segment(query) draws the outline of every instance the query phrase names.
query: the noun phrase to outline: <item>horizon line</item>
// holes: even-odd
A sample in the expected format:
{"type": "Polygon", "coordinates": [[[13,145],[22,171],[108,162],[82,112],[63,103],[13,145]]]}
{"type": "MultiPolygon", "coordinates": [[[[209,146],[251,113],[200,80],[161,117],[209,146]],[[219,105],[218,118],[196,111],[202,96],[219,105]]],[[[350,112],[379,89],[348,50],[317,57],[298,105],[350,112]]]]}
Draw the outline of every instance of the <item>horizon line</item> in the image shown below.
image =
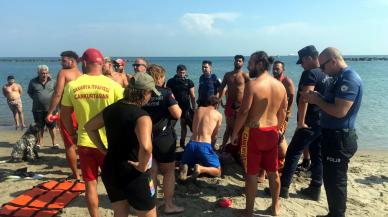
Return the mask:
{"type": "MultiPolygon", "coordinates": [[[[135,58],[139,57],[154,58],[187,58],[206,57],[233,57],[236,55],[224,55],[220,56],[214,55],[205,56],[207,55],[201,56],[146,56],[142,55],[136,56],[125,56],[119,55],[117,56],[108,56],[111,57],[118,57],[135,58]]],[[[0,56],[0,58],[60,58],[60,56],[0,56]]],[[[344,58],[346,56],[388,56],[388,54],[343,54],[344,58]]],[[[298,57],[298,55],[296,54],[280,54],[278,55],[269,55],[276,57],[276,56],[291,57],[293,56],[298,57]]],[[[246,57],[251,56],[249,55],[248,55],[240,54],[246,57]]]]}

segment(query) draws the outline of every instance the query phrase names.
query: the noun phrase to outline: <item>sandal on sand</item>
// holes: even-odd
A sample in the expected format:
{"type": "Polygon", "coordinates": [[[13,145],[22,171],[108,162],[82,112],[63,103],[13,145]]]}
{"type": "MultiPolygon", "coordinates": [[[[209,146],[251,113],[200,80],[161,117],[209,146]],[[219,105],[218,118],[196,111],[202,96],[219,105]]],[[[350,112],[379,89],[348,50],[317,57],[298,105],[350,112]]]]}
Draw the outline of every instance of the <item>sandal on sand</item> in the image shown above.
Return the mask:
{"type": "Polygon", "coordinates": [[[60,148],[59,144],[55,144],[50,148],[55,149],[59,149],[60,148]]]}

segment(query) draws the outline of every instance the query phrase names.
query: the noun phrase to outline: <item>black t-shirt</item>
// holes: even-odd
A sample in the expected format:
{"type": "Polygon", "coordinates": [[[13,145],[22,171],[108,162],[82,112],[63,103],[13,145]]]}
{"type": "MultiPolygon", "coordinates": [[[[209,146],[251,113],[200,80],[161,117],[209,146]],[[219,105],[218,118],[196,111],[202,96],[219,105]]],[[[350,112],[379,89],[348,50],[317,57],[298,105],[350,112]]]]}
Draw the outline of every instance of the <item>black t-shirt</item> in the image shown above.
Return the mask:
{"type": "Polygon", "coordinates": [[[184,111],[185,111],[191,108],[190,99],[190,89],[194,87],[194,85],[193,81],[187,78],[182,78],[179,76],[175,75],[173,78],[169,79],[167,83],[167,87],[170,88],[176,99],[180,108],[184,111]]]}
{"type": "Polygon", "coordinates": [[[161,94],[160,96],[152,95],[151,99],[149,101],[146,105],[142,107],[145,111],[147,111],[150,116],[152,120],[152,123],[155,124],[161,120],[162,119],[168,117],[170,117],[170,112],[169,114],[168,108],[173,105],[177,104],[177,102],[174,97],[174,96],[170,90],[166,88],[160,87],[156,87],[156,88],[161,94]]]}
{"type": "MultiPolygon", "coordinates": [[[[297,104],[299,104],[300,92],[305,86],[315,86],[314,90],[322,94],[323,95],[326,88],[326,84],[327,76],[318,68],[314,68],[316,69],[307,70],[303,71],[298,86],[297,96],[296,100],[297,104]]],[[[315,127],[316,126],[320,126],[320,108],[317,106],[312,104],[308,104],[308,106],[305,118],[305,123],[309,126],[315,127]]]]}
{"type": "Polygon", "coordinates": [[[140,172],[136,170],[133,166],[129,165],[127,161],[129,160],[137,162],[138,160],[139,143],[135,131],[136,123],[137,119],[143,116],[148,116],[147,112],[135,105],[125,103],[121,100],[110,105],[103,110],[103,116],[108,144],[108,149],[107,154],[105,157],[102,172],[106,174],[111,174],[118,177],[120,179],[126,179],[126,180],[134,178],[140,175],[140,172]]]}

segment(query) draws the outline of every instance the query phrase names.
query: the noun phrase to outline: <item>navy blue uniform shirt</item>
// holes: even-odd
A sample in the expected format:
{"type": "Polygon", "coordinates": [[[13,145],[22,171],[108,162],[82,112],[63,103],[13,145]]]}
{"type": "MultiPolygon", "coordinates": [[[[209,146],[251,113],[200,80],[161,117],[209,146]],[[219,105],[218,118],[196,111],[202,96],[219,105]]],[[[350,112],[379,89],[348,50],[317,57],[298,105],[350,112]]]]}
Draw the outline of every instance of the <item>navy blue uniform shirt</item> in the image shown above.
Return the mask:
{"type": "Polygon", "coordinates": [[[194,85],[193,81],[187,78],[183,78],[179,76],[175,75],[173,78],[169,79],[167,83],[167,87],[170,88],[183,112],[191,108],[190,99],[190,89],[194,87],[194,85]]]}
{"type": "Polygon", "coordinates": [[[215,95],[218,93],[218,90],[221,85],[221,82],[220,82],[215,74],[210,74],[210,76],[207,76],[203,74],[200,77],[199,82],[198,97],[198,101],[200,104],[206,102],[210,96],[215,95]]]}
{"type": "Polygon", "coordinates": [[[141,108],[144,109],[150,115],[153,124],[157,123],[160,120],[165,117],[171,116],[168,110],[168,106],[169,107],[178,103],[177,102],[174,97],[174,96],[170,90],[166,88],[160,87],[157,86],[156,89],[161,93],[160,97],[153,94],[151,98],[148,103],[144,106],[141,108]]]}
{"type": "MultiPolygon", "coordinates": [[[[314,68],[316,69],[307,70],[303,71],[298,85],[297,97],[296,98],[297,106],[299,103],[300,93],[305,86],[315,86],[314,90],[318,92],[323,95],[326,88],[326,81],[328,77],[322,72],[320,68],[314,68]]],[[[317,106],[312,104],[308,104],[308,105],[305,118],[305,124],[306,124],[310,127],[315,127],[320,125],[320,108],[317,106]]]]}
{"type": "Polygon", "coordinates": [[[354,102],[345,117],[341,118],[337,118],[326,113],[322,110],[321,124],[322,128],[333,129],[355,129],[355,120],[361,104],[363,92],[362,81],[359,75],[355,71],[348,67],[342,70],[339,76],[334,77],[330,80],[329,85],[324,95],[324,100],[329,103],[334,103],[336,98],[354,102]]]}

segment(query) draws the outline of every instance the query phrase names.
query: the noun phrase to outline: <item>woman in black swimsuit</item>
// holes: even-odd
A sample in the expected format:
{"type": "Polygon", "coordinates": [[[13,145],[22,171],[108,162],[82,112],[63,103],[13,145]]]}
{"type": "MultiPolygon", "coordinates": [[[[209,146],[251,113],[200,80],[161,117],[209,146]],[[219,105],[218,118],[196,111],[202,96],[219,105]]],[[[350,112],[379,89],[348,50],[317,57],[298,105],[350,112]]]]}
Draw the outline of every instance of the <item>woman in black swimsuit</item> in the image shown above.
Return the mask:
{"type": "Polygon", "coordinates": [[[102,169],[101,176],[113,208],[114,212],[114,216],[129,216],[129,204],[136,209],[137,216],[148,217],[152,217],[156,216],[155,200],[156,196],[155,188],[149,171],[152,160],[152,141],[151,143],[152,121],[148,114],[140,108],[149,101],[153,92],[157,95],[161,94],[156,89],[152,77],[145,73],[136,73],[129,81],[129,85],[124,91],[124,98],[121,100],[107,107],[86,124],[85,128],[90,138],[96,145],[101,152],[106,153],[102,169]],[[98,131],[105,127],[108,145],[108,149],[106,149],[98,131]]]}

